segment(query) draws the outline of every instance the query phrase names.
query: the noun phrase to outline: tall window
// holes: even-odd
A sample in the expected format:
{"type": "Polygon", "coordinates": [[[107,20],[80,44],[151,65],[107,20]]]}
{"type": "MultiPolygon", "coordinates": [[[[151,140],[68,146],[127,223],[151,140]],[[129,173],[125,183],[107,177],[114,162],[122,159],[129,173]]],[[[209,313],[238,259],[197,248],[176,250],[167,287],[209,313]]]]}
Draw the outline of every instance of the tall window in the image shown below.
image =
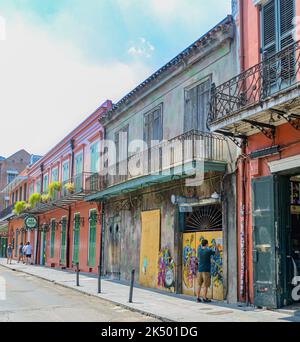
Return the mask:
{"type": "Polygon", "coordinates": [[[36,193],[41,193],[41,181],[39,178],[36,182],[36,193]]]}
{"type": "Polygon", "coordinates": [[[92,210],[90,211],[89,224],[89,247],[88,260],[88,264],[90,267],[94,267],[95,265],[96,242],[96,238],[97,218],[97,212],[96,210],[92,210]]]}
{"type": "Polygon", "coordinates": [[[34,183],[31,183],[29,186],[29,198],[34,192],[34,183]]]}
{"type": "Polygon", "coordinates": [[[58,167],[54,168],[52,171],[51,178],[51,182],[57,182],[59,180],[58,177],[58,167]]]}
{"type": "Polygon", "coordinates": [[[50,258],[54,258],[55,248],[55,228],[56,222],[57,221],[53,220],[51,222],[51,230],[50,247],[50,258]]]}
{"type": "Polygon", "coordinates": [[[101,142],[97,141],[90,146],[90,172],[93,173],[97,173],[101,170],[99,170],[100,162],[100,143],[101,142]]]}
{"type": "Polygon", "coordinates": [[[61,239],[60,256],[60,264],[64,265],[66,260],[66,234],[67,224],[67,220],[64,216],[61,221],[61,239]]]}
{"type": "Polygon", "coordinates": [[[8,171],[7,174],[7,184],[9,184],[16,178],[17,174],[17,172],[12,171],[8,171]]]}
{"type": "Polygon", "coordinates": [[[211,82],[212,81],[208,80],[190,89],[185,91],[185,106],[184,125],[184,129],[186,133],[192,130],[198,130],[202,132],[208,132],[207,123],[207,119],[209,108],[210,94],[211,82]]]}
{"type": "Polygon", "coordinates": [[[295,8],[295,0],[270,0],[263,6],[261,11],[262,33],[262,53],[267,57],[271,56],[285,48],[294,42],[293,32],[294,28],[295,8]]]}
{"type": "Polygon", "coordinates": [[[158,142],[158,143],[162,141],[163,137],[163,124],[162,105],[160,105],[151,112],[146,114],[144,120],[144,140],[147,144],[149,149],[152,146],[154,141],[158,142]]]}
{"type": "Polygon", "coordinates": [[[48,173],[44,175],[43,180],[43,193],[47,193],[49,184],[49,175],[48,173]]]}
{"type": "Polygon", "coordinates": [[[77,263],[79,260],[79,248],[80,230],[80,214],[75,214],[74,217],[74,221],[73,240],[73,263],[77,263]]]}

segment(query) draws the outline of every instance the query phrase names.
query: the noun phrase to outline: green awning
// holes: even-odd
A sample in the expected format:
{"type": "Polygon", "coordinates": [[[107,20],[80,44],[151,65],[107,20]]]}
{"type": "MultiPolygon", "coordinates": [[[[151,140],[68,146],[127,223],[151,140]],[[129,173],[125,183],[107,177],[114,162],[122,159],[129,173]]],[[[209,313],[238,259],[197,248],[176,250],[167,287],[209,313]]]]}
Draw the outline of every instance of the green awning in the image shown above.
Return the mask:
{"type": "MultiPolygon", "coordinates": [[[[152,186],[164,183],[189,177],[193,175],[195,170],[195,163],[191,162],[191,163],[184,165],[184,173],[181,166],[175,168],[170,171],[164,173],[158,174],[154,174],[141,177],[137,178],[109,187],[102,191],[95,194],[89,196],[84,199],[88,202],[100,201],[104,201],[108,199],[152,186]]],[[[225,172],[226,168],[226,163],[205,162],[204,167],[205,172],[213,171],[220,172],[225,172]]]]}

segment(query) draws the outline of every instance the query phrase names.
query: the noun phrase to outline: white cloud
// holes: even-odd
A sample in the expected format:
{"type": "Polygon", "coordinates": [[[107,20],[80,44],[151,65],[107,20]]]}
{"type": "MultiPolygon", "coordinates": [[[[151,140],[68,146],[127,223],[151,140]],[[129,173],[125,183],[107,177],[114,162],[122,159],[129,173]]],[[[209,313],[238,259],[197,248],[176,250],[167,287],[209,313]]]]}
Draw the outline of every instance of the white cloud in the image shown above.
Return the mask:
{"type": "Polygon", "coordinates": [[[21,17],[15,17],[7,21],[7,41],[0,41],[0,99],[1,134],[0,155],[6,156],[23,147],[32,153],[43,154],[85,118],[103,102],[107,99],[117,100],[129,91],[147,76],[150,72],[146,66],[138,61],[130,64],[114,62],[104,65],[92,65],[82,58],[81,53],[70,44],[63,43],[54,39],[44,30],[40,28],[35,28],[21,17]]]}
{"type": "Polygon", "coordinates": [[[137,43],[132,43],[131,47],[128,49],[128,53],[133,56],[144,57],[148,58],[152,57],[153,54],[155,50],[155,47],[148,41],[145,38],[141,37],[137,43]]]}

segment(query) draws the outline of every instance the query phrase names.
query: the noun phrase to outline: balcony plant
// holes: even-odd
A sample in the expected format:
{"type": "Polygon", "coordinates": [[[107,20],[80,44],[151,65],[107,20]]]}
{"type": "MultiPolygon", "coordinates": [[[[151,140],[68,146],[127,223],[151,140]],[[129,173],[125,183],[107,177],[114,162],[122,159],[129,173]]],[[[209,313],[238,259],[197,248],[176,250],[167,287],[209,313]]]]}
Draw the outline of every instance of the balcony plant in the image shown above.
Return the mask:
{"type": "Polygon", "coordinates": [[[48,202],[52,199],[51,198],[49,194],[45,194],[41,195],[41,202],[44,204],[50,203],[48,202]]]}
{"type": "Polygon", "coordinates": [[[48,194],[50,198],[54,198],[57,192],[61,191],[62,186],[60,182],[56,181],[54,182],[52,182],[49,186],[48,190],[48,194]]]}
{"type": "Polygon", "coordinates": [[[64,188],[70,193],[73,194],[75,190],[75,186],[74,183],[69,183],[65,184],[64,188]]]}
{"type": "Polygon", "coordinates": [[[37,193],[35,193],[31,195],[29,199],[29,203],[31,208],[34,208],[37,204],[41,202],[41,194],[37,193]]]}
{"type": "Polygon", "coordinates": [[[16,216],[20,216],[27,208],[27,203],[24,201],[19,201],[17,202],[16,202],[14,207],[13,212],[16,216]]]}

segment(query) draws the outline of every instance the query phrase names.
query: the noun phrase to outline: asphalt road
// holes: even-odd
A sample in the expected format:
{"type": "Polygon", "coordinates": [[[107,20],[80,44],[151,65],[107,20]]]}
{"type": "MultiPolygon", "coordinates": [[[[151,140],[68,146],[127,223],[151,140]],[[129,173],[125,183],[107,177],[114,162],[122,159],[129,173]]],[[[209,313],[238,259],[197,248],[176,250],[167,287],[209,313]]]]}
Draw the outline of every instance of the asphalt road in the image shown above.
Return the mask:
{"type": "Polygon", "coordinates": [[[102,300],[84,295],[68,289],[63,288],[28,275],[0,268],[0,277],[4,278],[6,282],[6,300],[0,300],[0,322],[154,322],[154,319],[125,309],[102,300]]]}

